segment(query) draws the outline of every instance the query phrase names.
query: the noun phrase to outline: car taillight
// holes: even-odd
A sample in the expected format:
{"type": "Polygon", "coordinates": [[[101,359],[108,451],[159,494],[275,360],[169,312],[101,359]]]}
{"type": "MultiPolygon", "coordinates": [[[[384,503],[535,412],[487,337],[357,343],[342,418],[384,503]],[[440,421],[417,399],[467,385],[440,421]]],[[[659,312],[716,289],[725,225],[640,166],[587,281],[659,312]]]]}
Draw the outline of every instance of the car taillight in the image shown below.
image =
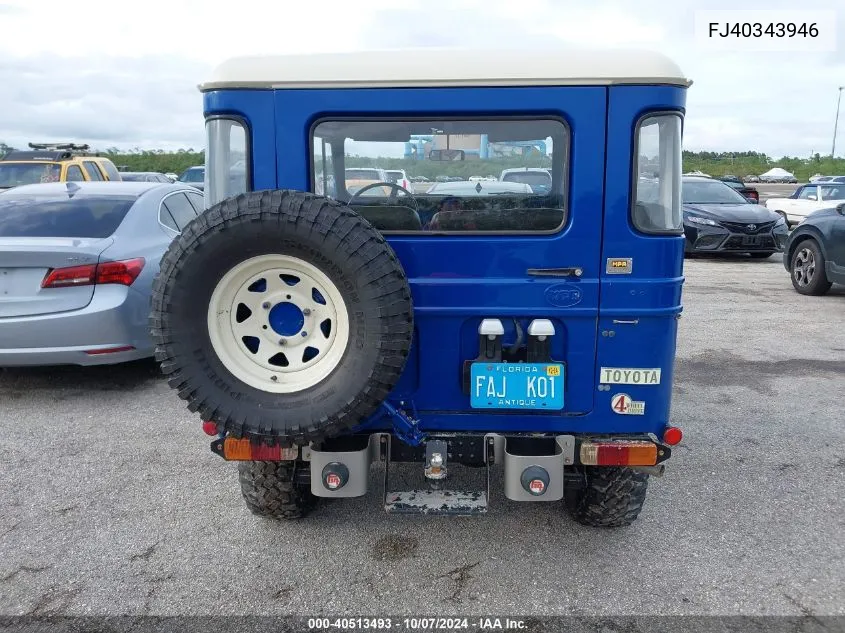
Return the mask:
{"type": "Polygon", "coordinates": [[[143,269],[145,261],[142,257],[134,259],[114,262],[105,262],[97,265],[96,284],[118,284],[128,286],[132,284],[139,275],[143,269]]]}
{"type": "Polygon", "coordinates": [[[587,465],[610,466],[650,466],[657,464],[657,446],[651,442],[643,441],[610,441],[606,442],[596,441],[592,442],[582,442],[580,449],[580,459],[582,464],[587,465]]]}
{"type": "Polygon", "coordinates": [[[81,286],[101,284],[118,284],[128,286],[132,284],[142,271],[145,264],[144,258],[136,258],[130,260],[107,262],[94,265],[76,266],[51,270],[41,283],[41,288],[56,288],[74,286],[81,286]]]}
{"type": "Polygon", "coordinates": [[[96,265],[86,265],[55,269],[51,270],[44,279],[41,284],[41,288],[53,288],[71,286],[79,286],[90,285],[94,283],[96,276],[96,265]]]}

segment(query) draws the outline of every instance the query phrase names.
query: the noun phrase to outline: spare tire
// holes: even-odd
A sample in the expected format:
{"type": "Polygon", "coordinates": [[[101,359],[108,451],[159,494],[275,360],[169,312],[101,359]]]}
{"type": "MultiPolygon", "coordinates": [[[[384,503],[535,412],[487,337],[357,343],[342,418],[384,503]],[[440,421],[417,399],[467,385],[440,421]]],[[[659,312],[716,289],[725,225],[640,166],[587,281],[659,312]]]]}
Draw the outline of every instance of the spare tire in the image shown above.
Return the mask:
{"type": "Polygon", "coordinates": [[[404,367],[413,337],[413,311],[407,278],[393,250],[377,230],[349,207],[317,195],[293,191],[261,191],[243,194],[215,205],[190,222],[165,253],[153,285],[151,323],[158,361],[170,384],[191,410],[233,436],[301,444],[337,434],[370,417],[394,387],[404,367]]]}

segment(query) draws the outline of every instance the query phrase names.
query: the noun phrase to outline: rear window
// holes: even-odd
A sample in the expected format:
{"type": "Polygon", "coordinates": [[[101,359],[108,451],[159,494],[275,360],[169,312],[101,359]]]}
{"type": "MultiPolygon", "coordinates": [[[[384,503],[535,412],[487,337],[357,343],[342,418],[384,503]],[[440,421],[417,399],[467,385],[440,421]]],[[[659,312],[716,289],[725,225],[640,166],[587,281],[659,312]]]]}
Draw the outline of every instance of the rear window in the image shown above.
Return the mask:
{"type": "Polygon", "coordinates": [[[204,169],[191,168],[182,173],[179,180],[185,183],[204,183],[204,169]]]}
{"type": "Polygon", "coordinates": [[[330,170],[335,182],[329,194],[352,207],[381,231],[437,235],[460,233],[550,233],[558,231],[565,221],[566,180],[570,135],[567,125],[562,119],[534,117],[491,119],[432,119],[383,120],[365,119],[323,120],[312,128],[312,191],[329,190],[324,170],[330,170]],[[388,186],[367,187],[362,181],[388,180],[394,184],[403,171],[411,183],[407,191],[388,186]]]}
{"type": "Polygon", "coordinates": [[[0,162],[0,187],[5,188],[14,187],[22,185],[54,182],[58,182],[60,178],[60,164],[0,162]]]}
{"type": "Polygon", "coordinates": [[[125,172],[121,174],[122,181],[127,182],[144,182],[146,179],[146,174],[128,173],[125,172]]]}
{"type": "Polygon", "coordinates": [[[82,238],[103,238],[112,235],[118,227],[137,198],[133,196],[92,196],[76,195],[72,198],[66,198],[30,196],[20,197],[4,194],[0,199],[0,237],[59,237],[82,238]]]}
{"type": "Polygon", "coordinates": [[[511,172],[503,174],[502,181],[507,182],[523,183],[529,185],[535,193],[543,193],[548,191],[551,187],[552,178],[547,172],[533,171],[525,171],[523,172],[511,172]]]}

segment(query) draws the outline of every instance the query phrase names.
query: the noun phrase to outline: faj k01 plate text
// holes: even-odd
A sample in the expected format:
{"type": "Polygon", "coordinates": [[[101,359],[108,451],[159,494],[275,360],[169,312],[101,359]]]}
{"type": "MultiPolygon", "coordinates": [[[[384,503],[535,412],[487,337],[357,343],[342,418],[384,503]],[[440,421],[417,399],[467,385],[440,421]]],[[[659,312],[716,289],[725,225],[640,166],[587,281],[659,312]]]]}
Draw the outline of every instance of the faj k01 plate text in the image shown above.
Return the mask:
{"type": "Polygon", "coordinates": [[[558,363],[488,363],[480,362],[472,364],[471,373],[471,404],[473,408],[488,409],[562,410],[564,406],[564,383],[565,365],[558,363]]]}

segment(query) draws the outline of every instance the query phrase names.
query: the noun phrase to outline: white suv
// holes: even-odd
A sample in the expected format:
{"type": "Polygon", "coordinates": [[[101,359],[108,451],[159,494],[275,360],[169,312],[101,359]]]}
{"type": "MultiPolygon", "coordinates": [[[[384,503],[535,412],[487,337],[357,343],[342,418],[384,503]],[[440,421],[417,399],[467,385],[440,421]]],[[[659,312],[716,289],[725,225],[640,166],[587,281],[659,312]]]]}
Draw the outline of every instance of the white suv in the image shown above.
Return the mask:
{"type": "Polygon", "coordinates": [[[385,170],[387,181],[400,186],[407,190],[412,191],[411,186],[411,182],[404,170],[385,170]]]}
{"type": "Polygon", "coordinates": [[[506,169],[502,171],[499,180],[502,182],[511,182],[528,184],[535,194],[542,194],[547,193],[551,190],[552,184],[552,178],[550,170],[545,168],[539,168],[523,167],[506,169]]]}

